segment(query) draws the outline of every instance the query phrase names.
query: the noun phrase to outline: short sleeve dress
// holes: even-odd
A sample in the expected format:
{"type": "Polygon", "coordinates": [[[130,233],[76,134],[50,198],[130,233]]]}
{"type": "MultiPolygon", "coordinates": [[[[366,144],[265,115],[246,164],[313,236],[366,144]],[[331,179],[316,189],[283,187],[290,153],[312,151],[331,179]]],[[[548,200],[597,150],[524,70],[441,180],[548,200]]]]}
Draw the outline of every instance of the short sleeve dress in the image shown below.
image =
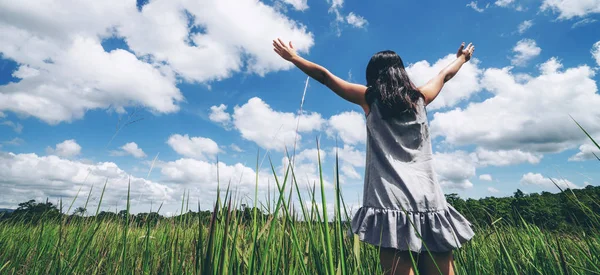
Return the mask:
{"type": "Polygon", "coordinates": [[[417,112],[406,111],[402,115],[392,118],[383,119],[377,99],[372,103],[366,119],[367,136],[366,155],[366,164],[364,180],[363,206],[354,214],[351,224],[351,232],[358,235],[360,240],[380,247],[393,248],[404,251],[408,250],[416,252],[426,251],[437,252],[445,252],[458,248],[474,236],[471,223],[447,202],[439,184],[433,167],[432,148],[424,100],[421,98],[418,104],[417,112]]]}

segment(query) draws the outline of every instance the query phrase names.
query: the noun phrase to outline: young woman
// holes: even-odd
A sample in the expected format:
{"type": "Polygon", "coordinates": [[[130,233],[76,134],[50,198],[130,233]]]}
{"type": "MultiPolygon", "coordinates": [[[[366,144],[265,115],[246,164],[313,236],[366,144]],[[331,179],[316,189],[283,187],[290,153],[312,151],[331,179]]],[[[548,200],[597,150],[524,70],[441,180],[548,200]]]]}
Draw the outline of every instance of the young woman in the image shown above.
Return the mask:
{"type": "Polygon", "coordinates": [[[410,81],[401,58],[393,51],[378,52],[372,57],[366,69],[366,86],[347,82],[332,74],[328,70],[297,55],[290,41],[289,46],[279,39],[273,41],[274,51],[286,60],[291,62],[308,75],[328,87],[341,97],[362,107],[366,116],[367,139],[366,152],[366,168],[364,178],[363,205],[352,219],[352,230],[363,241],[379,247],[381,264],[385,274],[413,274],[412,257],[417,264],[421,274],[454,274],[452,251],[471,239],[474,235],[470,222],[446,202],[433,168],[432,149],[425,107],[437,97],[445,82],[449,81],[472,56],[475,47],[470,43],[467,47],[462,42],[455,60],[423,86],[417,87],[410,81]]]}

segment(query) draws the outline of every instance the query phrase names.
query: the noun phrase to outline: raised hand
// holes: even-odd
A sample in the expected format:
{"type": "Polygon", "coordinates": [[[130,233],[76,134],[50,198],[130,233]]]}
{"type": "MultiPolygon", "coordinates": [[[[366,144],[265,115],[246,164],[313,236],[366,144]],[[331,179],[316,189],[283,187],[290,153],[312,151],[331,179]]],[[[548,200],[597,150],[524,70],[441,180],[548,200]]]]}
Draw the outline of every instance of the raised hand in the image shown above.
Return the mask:
{"type": "Polygon", "coordinates": [[[289,47],[280,39],[278,38],[277,40],[273,40],[274,51],[280,56],[284,59],[288,61],[292,61],[296,56],[297,58],[297,54],[293,46],[291,40],[289,43],[289,47]]]}
{"type": "Polygon", "coordinates": [[[465,47],[465,43],[463,42],[459,48],[457,54],[457,58],[464,57],[465,61],[465,62],[469,61],[472,56],[473,53],[475,48],[473,44],[471,43],[470,42],[466,48],[465,47]]]}

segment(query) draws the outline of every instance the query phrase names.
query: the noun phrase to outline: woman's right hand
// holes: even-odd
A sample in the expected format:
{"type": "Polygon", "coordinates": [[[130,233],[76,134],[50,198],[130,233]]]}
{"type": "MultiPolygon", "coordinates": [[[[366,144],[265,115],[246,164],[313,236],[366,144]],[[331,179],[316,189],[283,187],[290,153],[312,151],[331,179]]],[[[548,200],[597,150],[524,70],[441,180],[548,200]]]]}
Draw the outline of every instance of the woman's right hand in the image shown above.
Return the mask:
{"type": "Polygon", "coordinates": [[[278,38],[277,40],[273,40],[274,51],[281,57],[286,60],[291,62],[295,58],[298,56],[293,46],[291,40],[289,43],[289,47],[280,39],[278,38]]]}
{"type": "Polygon", "coordinates": [[[473,53],[475,47],[471,44],[473,43],[469,43],[467,47],[465,49],[465,43],[463,42],[459,48],[457,54],[457,58],[464,58],[465,62],[468,62],[470,59],[473,53]]]}

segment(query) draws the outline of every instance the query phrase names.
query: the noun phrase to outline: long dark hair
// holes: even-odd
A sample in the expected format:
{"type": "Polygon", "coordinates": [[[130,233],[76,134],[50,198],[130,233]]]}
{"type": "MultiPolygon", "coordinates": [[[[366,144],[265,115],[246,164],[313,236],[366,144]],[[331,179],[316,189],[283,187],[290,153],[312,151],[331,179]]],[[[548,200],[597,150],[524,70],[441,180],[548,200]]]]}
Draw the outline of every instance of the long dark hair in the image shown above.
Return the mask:
{"type": "Polygon", "coordinates": [[[407,111],[417,112],[418,100],[422,95],[410,80],[403,63],[402,59],[394,51],[386,50],[377,53],[371,57],[366,70],[366,78],[368,88],[366,98],[368,104],[370,105],[378,99],[380,108],[384,117],[394,116],[407,111]]]}

